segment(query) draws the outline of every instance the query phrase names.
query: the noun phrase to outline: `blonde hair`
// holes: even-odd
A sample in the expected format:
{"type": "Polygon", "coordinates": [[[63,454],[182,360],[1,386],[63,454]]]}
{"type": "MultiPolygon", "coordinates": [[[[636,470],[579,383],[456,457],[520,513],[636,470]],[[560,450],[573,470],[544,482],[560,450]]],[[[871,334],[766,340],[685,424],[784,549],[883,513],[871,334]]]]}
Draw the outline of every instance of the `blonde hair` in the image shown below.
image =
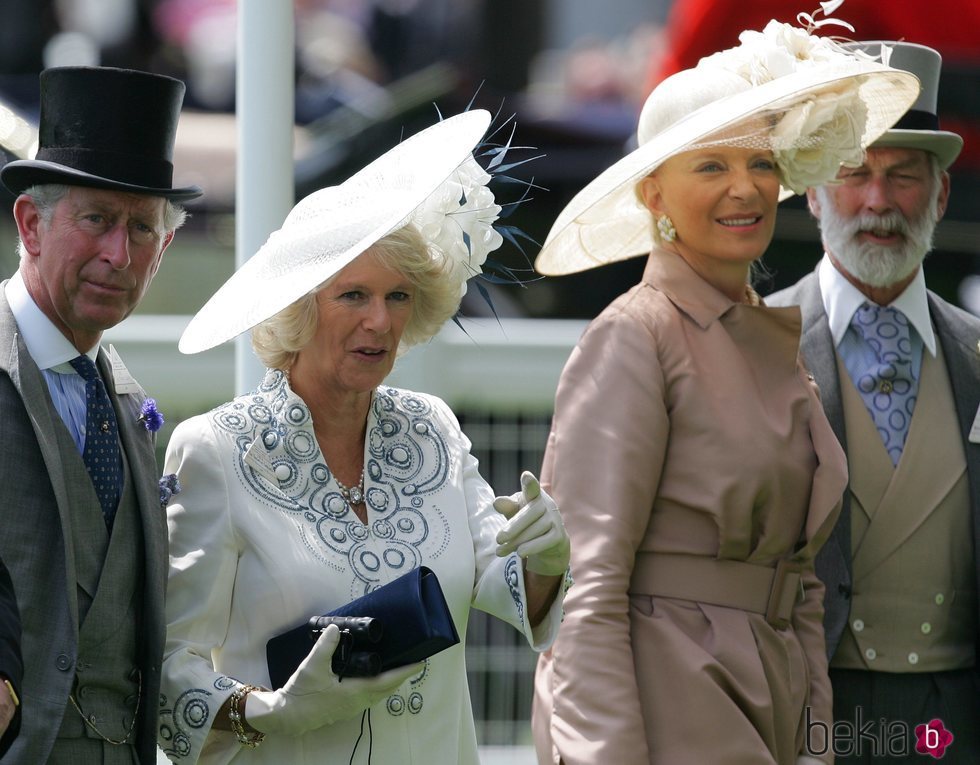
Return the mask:
{"type": "MultiPolygon", "coordinates": [[[[417,228],[410,223],[384,236],[365,251],[374,255],[383,266],[404,275],[415,289],[411,315],[403,332],[398,349],[399,356],[412,346],[429,341],[458,310],[462,290],[458,280],[452,278],[451,264],[436,250],[430,248],[417,228]]],[[[317,293],[334,281],[336,274],[280,312],[260,323],[252,331],[252,346],[257,356],[266,367],[288,371],[298,354],[314,337],[319,319],[317,301],[317,293]]]]}

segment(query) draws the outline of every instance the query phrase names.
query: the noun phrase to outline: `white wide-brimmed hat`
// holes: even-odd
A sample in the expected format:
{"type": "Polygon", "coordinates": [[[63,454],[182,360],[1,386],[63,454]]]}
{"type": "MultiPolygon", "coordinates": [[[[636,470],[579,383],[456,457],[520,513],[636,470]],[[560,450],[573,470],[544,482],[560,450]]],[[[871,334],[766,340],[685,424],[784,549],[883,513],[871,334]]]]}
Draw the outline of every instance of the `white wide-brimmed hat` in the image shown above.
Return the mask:
{"type": "Polygon", "coordinates": [[[923,45],[900,41],[865,41],[846,46],[867,53],[894,68],[906,70],[916,75],[922,84],[919,96],[908,111],[890,128],[874,141],[871,147],[893,147],[921,149],[935,154],[942,169],[947,169],[959,155],[963,146],[963,138],[954,132],[941,130],[937,110],[938,93],[942,59],[938,51],[923,45]]]}
{"type": "Polygon", "coordinates": [[[781,199],[834,178],[841,164],[860,165],[866,148],[907,110],[919,93],[919,83],[914,74],[880,64],[867,55],[850,53],[830,39],[809,34],[807,30],[773,21],[761,32],[742,32],[739,46],[703,58],[697,66],[668,77],[650,94],[642,110],[637,131],[639,147],[607,169],[580,191],[558,216],[534,264],[537,271],[545,275],[570,274],[649,253],[654,245],[652,215],[636,196],[635,185],[671,156],[704,146],[721,144],[772,148],[782,185],[781,199]]]}
{"type": "Polygon", "coordinates": [[[472,157],[492,121],[486,110],[472,110],[443,120],[406,139],[341,184],[316,191],[296,204],[278,231],[226,281],[192,319],[179,341],[179,351],[189,354],[204,351],[233,338],[269,318],[317,288],[385,236],[412,220],[428,243],[448,259],[463,294],[466,279],[480,272],[487,253],[500,245],[501,237],[491,226],[501,212],[486,184],[490,177],[472,157]]]}

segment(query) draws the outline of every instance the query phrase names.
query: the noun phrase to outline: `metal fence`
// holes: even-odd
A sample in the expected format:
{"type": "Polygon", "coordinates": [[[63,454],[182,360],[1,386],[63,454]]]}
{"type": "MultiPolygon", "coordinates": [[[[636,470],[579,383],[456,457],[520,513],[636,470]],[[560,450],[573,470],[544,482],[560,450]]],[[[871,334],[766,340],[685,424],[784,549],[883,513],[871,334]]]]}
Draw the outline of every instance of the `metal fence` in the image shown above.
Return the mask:
{"type": "MultiPolygon", "coordinates": [[[[466,648],[468,675],[478,740],[485,745],[506,746],[528,744],[530,740],[529,724],[535,657],[522,636],[509,626],[481,612],[471,611],[466,648]]],[[[458,413],[463,430],[473,442],[473,453],[480,461],[481,473],[498,492],[511,493],[519,488],[517,478],[525,468],[538,473],[549,429],[550,413],[497,412],[469,407],[458,413]]]]}

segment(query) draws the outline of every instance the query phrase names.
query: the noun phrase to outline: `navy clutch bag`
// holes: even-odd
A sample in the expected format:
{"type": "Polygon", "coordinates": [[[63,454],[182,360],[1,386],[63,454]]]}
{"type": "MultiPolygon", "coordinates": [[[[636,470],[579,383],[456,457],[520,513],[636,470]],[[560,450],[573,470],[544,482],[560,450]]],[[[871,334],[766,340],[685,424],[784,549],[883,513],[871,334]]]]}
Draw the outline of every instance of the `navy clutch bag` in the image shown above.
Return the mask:
{"type": "Polygon", "coordinates": [[[459,638],[439,582],[434,572],[422,566],[379,588],[324,615],[314,616],[306,623],[270,639],[267,644],[267,660],[272,688],[282,687],[307,655],[318,638],[321,630],[333,622],[341,628],[341,640],[332,662],[333,671],[340,676],[370,676],[386,670],[420,661],[458,643],[459,638]]]}

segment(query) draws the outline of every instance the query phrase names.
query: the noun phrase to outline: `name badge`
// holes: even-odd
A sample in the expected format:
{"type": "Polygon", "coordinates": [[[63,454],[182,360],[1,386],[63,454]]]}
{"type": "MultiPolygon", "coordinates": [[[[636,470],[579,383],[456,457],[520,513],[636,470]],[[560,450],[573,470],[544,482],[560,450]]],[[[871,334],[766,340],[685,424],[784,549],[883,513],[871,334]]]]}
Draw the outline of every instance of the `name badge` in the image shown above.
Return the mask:
{"type": "Polygon", "coordinates": [[[118,395],[134,393],[138,393],[140,389],[139,385],[123,363],[113,345],[110,344],[108,352],[111,366],[114,389],[118,395]]]}
{"type": "Polygon", "coordinates": [[[263,476],[275,486],[278,487],[280,483],[280,479],[273,466],[267,450],[262,442],[262,438],[260,437],[255,439],[246,451],[243,457],[243,461],[258,474],[263,476]]]}

